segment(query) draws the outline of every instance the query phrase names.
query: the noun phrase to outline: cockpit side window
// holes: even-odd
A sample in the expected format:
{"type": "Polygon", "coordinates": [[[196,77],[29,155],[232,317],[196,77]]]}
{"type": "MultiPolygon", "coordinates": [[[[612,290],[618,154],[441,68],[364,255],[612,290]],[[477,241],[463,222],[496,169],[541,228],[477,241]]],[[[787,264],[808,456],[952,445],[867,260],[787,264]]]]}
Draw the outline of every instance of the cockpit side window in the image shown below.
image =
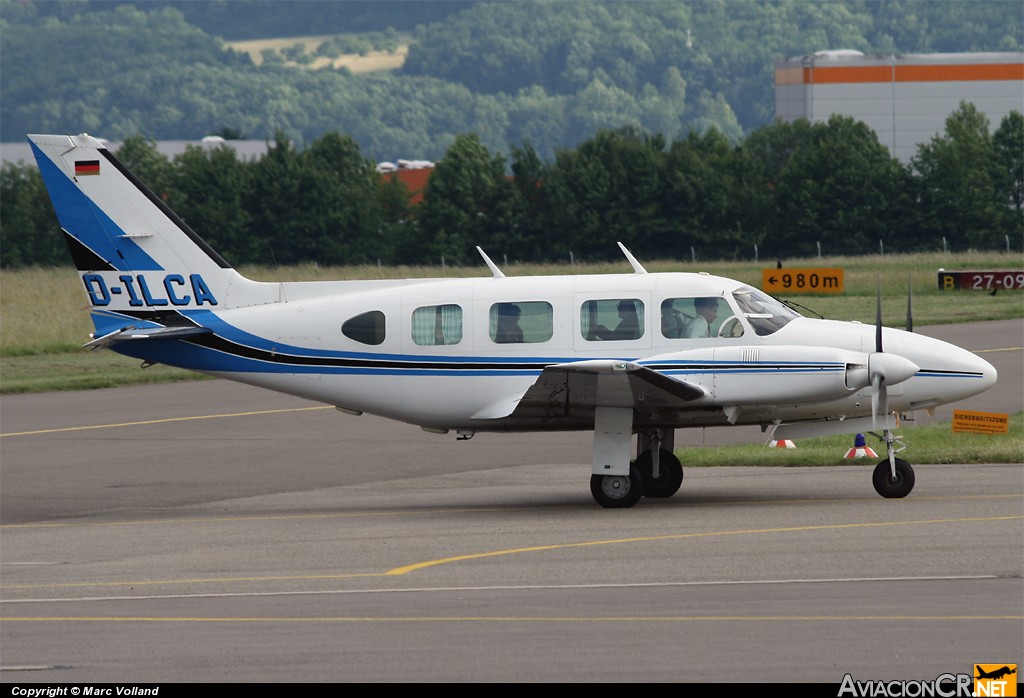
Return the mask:
{"type": "Polygon", "coordinates": [[[417,308],[412,314],[412,339],[416,344],[425,346],[458,344],[462,340],[463,332],[463,311],[459,305],[451,304],[428,306],[417,308]]]}
{"type": "Polygon", "coordinates": [[[615,341],[640,339],[644,333],[644,303],[639,299],[605,299],[585,301],[581,306],[580,329],[582,337],[589,341],[615,341]]]}
{"type": "Polygon", "coordinates": [[[726,299],[719,297],[678,297],[665,299],[661,305],[661,330],[664,337],[672,339],[693,339],[723,336],[734,337],[743,336],[743,325],[733,321],[734,315],[726,299]]]}
{"type": "Polygon", "coordinates": [[[758,336],[766,336],[776,332],[794,319],[801,317],[800,314],[764,293],[749,286],[743,286],[732,293],[740,311],[758,336]]]}

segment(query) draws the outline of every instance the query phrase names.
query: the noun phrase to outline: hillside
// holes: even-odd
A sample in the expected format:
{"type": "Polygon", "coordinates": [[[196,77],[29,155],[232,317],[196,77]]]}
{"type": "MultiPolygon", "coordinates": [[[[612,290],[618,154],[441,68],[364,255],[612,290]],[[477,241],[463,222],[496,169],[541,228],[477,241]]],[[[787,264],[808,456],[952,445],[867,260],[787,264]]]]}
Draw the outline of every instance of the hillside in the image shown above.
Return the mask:
{"type": "Polygon", "coordinates": [[[351,135],[370,158],[438,158],[459,134],[474,132],[488,148],[507,154],[512,145],[530,144],[544,158],[580,143],[600,130],[626,126],[661,134],[670,141],[715,127],[733,142],[773,119],[772,67],[778,57],[836,48],[900,52],[1019,50],[1023,43],[1019,3],[998,1],[900,2],[496,2],[144,2],[114,6],[107,2],[45,2],[0,0],[0,141],[20,140],[29,131],[89,132],[117,140],[138,133],[157,139],[196,139],[210,133],[231,132],[262,140],[280,132],[303,144],[333,130],[351,135]],[[334,45],[315,57],[290,37],[347,35],[357,48],[334,45]],[[252,53],[232,48],[224,38],[280,40],[284,51],[252,53]],[[361,72],[374,50],[378,60],[391,59],[386,71],[361,72]],[[400,68],[399,44],[410,48],[400,68]],[[405,32],[393,48],[382,44],[405,32]],[[340,58],[365,52],[367,59],[340,58]]]}

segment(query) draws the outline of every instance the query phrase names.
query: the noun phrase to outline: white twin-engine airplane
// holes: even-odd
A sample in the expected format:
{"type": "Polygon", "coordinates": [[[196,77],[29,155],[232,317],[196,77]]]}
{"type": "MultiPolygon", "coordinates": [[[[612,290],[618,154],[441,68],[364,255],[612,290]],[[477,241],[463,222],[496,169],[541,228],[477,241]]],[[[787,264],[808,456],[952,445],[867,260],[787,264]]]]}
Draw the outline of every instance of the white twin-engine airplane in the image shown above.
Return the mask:
{"type": "Polygon", "coordinates": [[[736,281],[699,273],[648,273],[623,246],[633,274],[506,278],[481,250],[491,278],[260,283],[241,276],[92,136],[32,135],[30,142],[90,303],[95,332],[87,347],[106,347],[149,363],[164,363],[329,404],[349,414],[372,413],[466,439],[479,431],[594,430],[591,494],[604,507],[631,507],[642,497],[670,497],[680,488],[684,470],[673,452],[675,428],[759,424],[777,439],[881,430],[888,454],[874,470],[873,485],[883,497],[905,497],[915,484],[912,467],[894,454],[904,449],[893,432],[899,412],[932,407],[981,393],[997,381],[993,366],[964,349],[910,332],[804,317],[756,289],[736,281]],[[637,455],[631,464],[632,436],[637,433],[637,455]]]}

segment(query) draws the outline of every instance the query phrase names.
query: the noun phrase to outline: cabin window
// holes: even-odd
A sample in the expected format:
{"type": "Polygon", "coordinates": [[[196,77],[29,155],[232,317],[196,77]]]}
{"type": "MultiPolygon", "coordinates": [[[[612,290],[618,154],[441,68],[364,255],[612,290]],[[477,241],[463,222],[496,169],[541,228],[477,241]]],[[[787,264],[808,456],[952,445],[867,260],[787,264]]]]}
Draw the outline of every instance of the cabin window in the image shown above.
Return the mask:
{"type": "Polygon", "coordinates": [[[369,311],[351,318],[342,324],[342,333],[347,337],[358,342],[369,345],[378,345],[384,342],[385,336],[385,317],[382,311],[369,311]]]}
{"type": "Polygon", "coordinates": [[[639,339],[644,333],[644,303],[638,299],[605,299],[585,301],[581,307],[580,327],[582,337],[589,341],[618,341],[639,339]]]}
{"type": "Polygon", "coordinates": [[[743,286],[732,293],[739,309],[758,336],[766,336],[774,333],[801,315],[774,298],[758,290],[748,286],[743,286]]]}
{"type": "Polygon", "coordinates": [[[661,305],[661,330],[664,337],[672,339],[690,339],[716,337],[737,337],[743,335],[743,326],[737,322],[730,322],[734,316],[726,300],[720,297],[681,297],[665,299],[661,305]]]}
{"type": "Polygon", "coordinates": [[[498,344],[515,343],[532,343],[545,342],[551,339],[553,334],[553,310],[551,304],[546,302],[505,302],[492,305],[489,314],[489,330],[491,340],[498,344]]]}
{"type": "Polygon", "coordinates": [[[463,335],[463,312],[460,306],[453,304],[429,306],[417,308],[412,314],[412,339],[416,344],[425,346],[438,345],[452,345],[460,342],[463,335]]]}

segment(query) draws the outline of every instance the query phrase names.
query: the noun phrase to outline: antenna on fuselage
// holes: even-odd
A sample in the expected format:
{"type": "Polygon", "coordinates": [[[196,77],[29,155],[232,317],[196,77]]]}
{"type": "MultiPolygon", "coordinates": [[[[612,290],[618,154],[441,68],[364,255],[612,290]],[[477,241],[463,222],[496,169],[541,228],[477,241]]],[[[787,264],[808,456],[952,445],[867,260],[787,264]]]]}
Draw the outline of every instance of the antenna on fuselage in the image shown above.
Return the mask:
{"type": "Polygon", "coordinates": [[[647,274],[648,272],[621,242],[617,242],[619,247],[631,265],[636,274],[647,274]]]}
{"type": "Polygon", "coordinates": [[[494,278],[506,278],[502,271],[498,268],[483,250],[480,246],[476,246],[476,250],[481,256],[485,263],[491,271],[494,278]]]}

